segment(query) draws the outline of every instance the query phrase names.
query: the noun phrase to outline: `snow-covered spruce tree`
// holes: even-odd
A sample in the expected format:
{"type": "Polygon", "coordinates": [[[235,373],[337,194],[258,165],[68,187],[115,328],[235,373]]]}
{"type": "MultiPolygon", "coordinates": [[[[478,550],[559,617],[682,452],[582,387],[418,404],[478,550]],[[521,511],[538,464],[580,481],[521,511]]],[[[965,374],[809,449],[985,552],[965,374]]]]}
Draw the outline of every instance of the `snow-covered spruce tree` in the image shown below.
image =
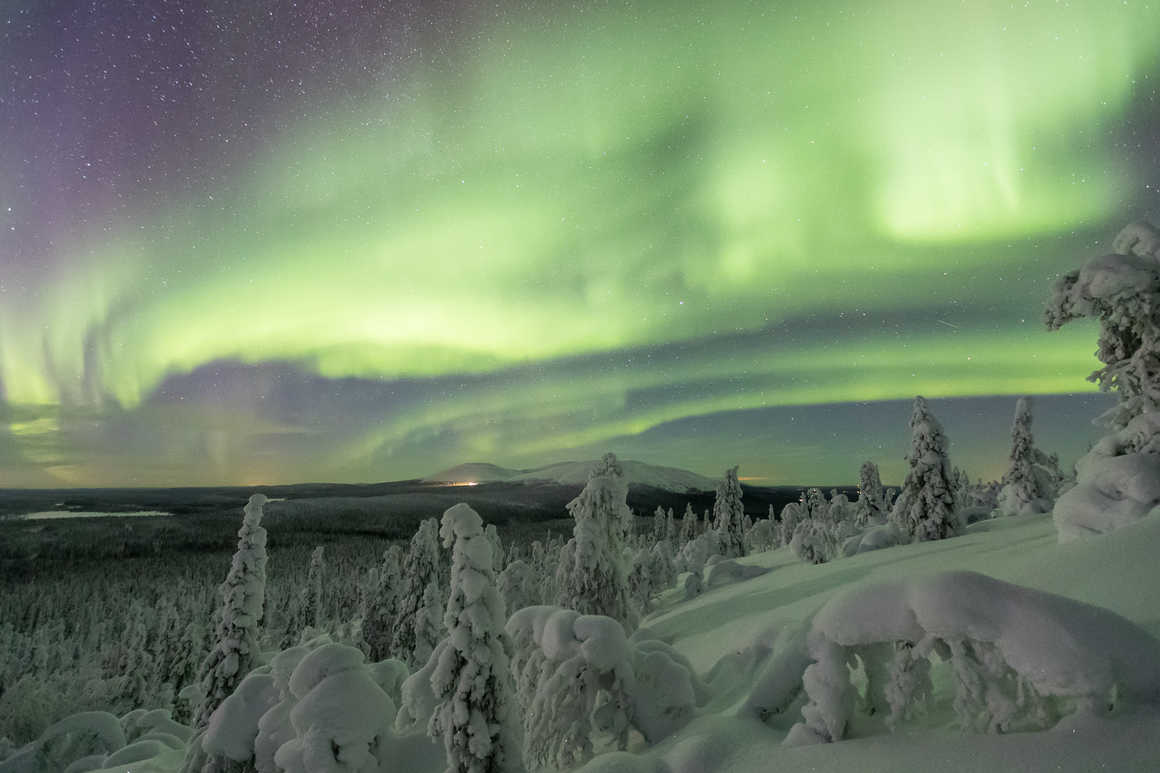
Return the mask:
{"type": "Polygon", "coordinates": [[[368,577],[368,586],[363,594],[362,625],[363,638],[368,649],[368,659],[372,662],[378,662],[390,656],[390,644],[395,626],[403,555],[399,545],[392,545],[384,552],[382,563],[368,577]]]}
{"type": "Polygon", "coordinates": [[[940,424],[930,411],[925,398],[916,396],[909,425],[912,432],[912,445],[910,454],[906,457],[909,467],[900,493],[889,518],[903,536],[918,541],[942,539],[953,535],[958,528],[954,509],[955,491],[947,451],[948,443],[940,424]]]}
{"type": "Polygon", "coordinates": [[[440,646],[430,683],[437,703],[428,727],[428,733],[443,740],[448,765],[447,773],[520,773],[524,769],[521,755],[522,741],[515,711],[514,689],[509,664],[513,647],[504,629],[506,615],[494,581],[493,548],[483,531],[481,516],[463,502],[444,512],[440,533],[445,546],[452,548],[451,588],[444,619],[447,632],[446,646],[440,646]]]}
{"type": "Polygon", "coordinates": [[[778,529],[778,543],[781,547],[790,545],[794,534],[798,525],[803,519],[803,508],[801,502],[790,502],[785,505],[781,513],[778,529]]]}
{"type": "Polygon", "coordinates": [[[1053,491],[1049,490],[1048,474],[1038,468],[1032,432],[1032,403],[1030,397],[1022,397],[1017,402],[1012,432],[1012,444],[1009,456],[1009,467],[1002,480],[1002,487],[999,494],[997,511],[1003,515],[1016,515],[1047,512],[1051,510],[1053,491]]]}
{"type": "Polygon", "coordinates": [[[323,623],[323,593],[325,585],[324,577],[325,573],[324,546],[318,545],[312,551],[308,568],[306,582],[297,593],[291,596],[286,606],[284,631],[279,643],[281,649],[286,649],[316,635],[323,623]]]}
{"type": "Polygon", "coordinates": [[[681,524],[680,539],[680,543],[679,547],[683,547],[694,539],[697,535],[697,517],[690,503],[687,503],[685,512],[681,524]]]}
{"type": "Polygon", "coordinates": [[[828,504],[822,491],[816,487],[811,487],[801,493],[799,501],[801,505],[804,518],[814,520],[825,520],[828,516],[828,504]]]}
{"type": "MultiPolygon", "coordinates": [[[[415,658],[415,617],[419,612],[427,584],[438,578],[439,550],[437,539],[438,526],[435,518],[421,521],[418,529],[412,539],[401,569],[400,587],[394,633],[390,649],[390,656],[403,661],[413,670],[424,664],[415,658]]],[[[488,541],[493,550],[495,545],[488,541]]]]}
{"type": "Polygon", "coordinates": [[[667,514],[662,506],[658,505],[655,510],[653,517],[652,540],[654,544],[664,539],[667,531],[667,514]]]}
{"type": "Polygon", "coordinates": [[[1052,515],[1061,541],[1109,532],[1160,511],[1155,503],[1160,500],[1160,291],[1160,231],[1146,223],[1133,223],[1121,231],[1112,243],[1115,254],[1095,258],[1056,280],[1045,313],[1045,323],[1051,331],[1079,318],[1096,319],[1100,327],[1097,357],[1105,366],[1088,376],[1104,391],[1114,392],[1117,403],[1099,419],[1112,430],[1076,463],[1076,485],[1059,497],[1052,515]]]}
{"type": "Polygon", "coordinates": [[[415,636],[414,658],[417,663],[425,664],[444,634],[444,607],[443,598],[437,579],[432,579],[425,588],[420,608],[414,618],[415,636]]]}
{"type": "Polygon", "coordinates": [[[887,516],[887,510],[885,500],[885,492],[881,482],[878,465],[871,461],[865,461],[860,468],[858,496],[855,513],[855,523],[860,529],[872,524],[884,522],[887,516]]]}
{"type": "Polygon", "coordinates": [[[746,556],[744,516],[741,488],[738,477],[738,467],[734,466],[726,471],[724,479],[718,482],[713,510],[714,526],[721,547],[722,555],[726,558],[746,556]]]}
{"type": "Polygon", "coordinates": [[[630,631],[635,627],[636,621],[628,587],[623,542],[627,489],[620,466],[613,454],[609,453],[593,468],[584,491],[566,506],[575,521],[573,537],[561,552],[561,565],[557,574],[559,605],[583,614],[603,615],[614,618],[630,631]]]}
{"type": "Polygon", "coordinates": [[[845,495],[835,491],[828,505],[827,526],[831,531],[834,544],[840,546],[844,541],[858,532],[858,528],[855,523],[855,508],[845,495]]]}
{"type": "Polygon", "coordinates": [[[540,602],[540,589],[538,585],[538,576],[534,568],[523,560],[516,560],[509,563],[497,577],[497,586],[509,614],[526,606],[536,605],[540,602]]]}
{"type": "Polygon", "coordinates": [[[487,524],[485,530],[485,535],[493,547],[493,568],[497,575],[504,569],[506,565],[505,561],[506,555],[497,527],[493,524],[487,524]]]}
{"type": "Polygon", "coordinates": [[[230,695],[254,666],[258,654],[259,624],[264,612],[267,555],[266,550],[267,532],[260,524],[266,499],[264,494],[253,494],[245,507],[243,523],[238,533],[238,543],[227,577],[220,587],[221,603],[216,629],[216,642],[199,669],[202,699],[193,713],[192,722],[193,728],[203,728],[213,712],[224,699],[230,695]]]}
{"type": "Polygon", "coordinates": [[[1101,390],[1115,392],[1117,405],[1100,419],[1113,430],[1122,430],[1138,415],[1157,412],[1160,407],[1160,251],[1155,248],[1160,232],[1146,223],[1134,223],[1123,229],[1113,242],[1114,254],[1089,260],[1082,268],[1063,275],[1053,284],[1052,295],[1045,309],[1045,322],[1049,330],[1055,330],[1076,319],[1086,318],[1098,320],[1100,327],[1097,356],[1104,366],[1090,374],[1088,379],[1099,384],[1101,390]]]}
{"type": "Polygon", "coordinates": [[[861,529],[876,523],[883,523],[886,519],[886,494],[882,486],[882,479],[878,474],[878,465],[872,462],[862,462],[862,469],[858,470],[858,498],[854,506],[854,525],[861,529]]]}
{"type": "Polygon", "coordinates": [[[771,513],[770,517],[760,519],[747,531],[746,539],[749,550],[755,553],[765,552],[773,548],[776,542],[775,523],[772,517],[772,504],[770,507],[771,513]]]}

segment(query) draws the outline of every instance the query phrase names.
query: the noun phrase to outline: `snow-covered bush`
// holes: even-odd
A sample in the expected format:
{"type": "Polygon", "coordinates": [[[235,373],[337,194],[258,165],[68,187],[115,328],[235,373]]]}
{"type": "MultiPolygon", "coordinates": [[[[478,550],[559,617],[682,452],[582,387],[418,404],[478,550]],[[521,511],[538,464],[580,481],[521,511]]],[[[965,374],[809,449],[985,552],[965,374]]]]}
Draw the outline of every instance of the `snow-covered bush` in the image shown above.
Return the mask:
{"type": "Polygon", "coordinates": [[[682,726],[692,717],[696,706],[707,698],[706,692],[687,661],[663,642],[647,639],[630,643],[618,621],[603,616],[583,615],[559,607],[539,606],[522,609],[510,618],[506,627],[515,645],[514,669],[524,722],[526,759],[533,765],[561,768],[571,767],[589,758],[600,746],[624,748],[631,727],[653,744],[682,726]]]}
{"type": "Polygon", "coordinates": [[[730,558],[716,563],[708,568],[705,574],[704,586],[708,588],[714,588],[750,579],[767,573],[769,569],[765,567],[742,564],[730,558]]]}
{"type": "Polygon", "coordinates": [[[126,738],[121,723],[116,716],[106,712],[90,711],[71,715],[53,724],[36,740],[17,749],[0,762],[0,773],[57,773],[64,770],[78,760],[101,761],[126,745],[126,738]]]}
{"type": "Polygon", "coordinates": [[[872,526],[860,533],[848,538],[841,543],[840,550],[842,556],[849,557],[859,554],[908,543],[909,539],[900,534],[893,524],[882,524],[876,526],[872,526]]]}
{"type": "Polygon", "coordinates": [[[825,563],[833,558],[837,552],[837,547],[834,541],[834,532],[823,519],[806,518],[798,522],[790,542],[790,549],[802,562],[817,564],[825,563]]]}
{"type": "Polygon", "coordinates": [[[681,592],[683,600],[689,600],[698,596],[703,592],[704,586],[702,576],[700,572],[683,572],[678,575],[676,586],[681,592]]]}
{"type": "Polygon", "coordinates": [[[711,557],[720,555],[719,539],[716,531],[710,529],[700,534],[684,546],[675,561],[678,572],[688,572],[701,573],[711,557]]]}
{"type": "Polygon", "coordinates": [[[782,510],[780,517],[778,532],[778,540],[780,546],[789,546],[791,542],[798,525],[803,518],[802,505],[797,502],[789,502],[782,510]]]}
{"type": "Polygon", "coordinates": [[[930,411],[925,398],[916,395],[909,425],[912,433],[911,453],[907,456],[908,470],[900,493],[890,514],[890,520],[901,533],[916,541],[942,539],[953,535],[959,527],[954,509],[956,492],[947,455],[948,443],[940,424],[930,411]]]}
{"type": "Polygon", "coordinates": [[[777,540],[776,529],[773,519],[769,518],[758,519],[748,531],[746,535],[746,541],[749,552],[764,552],[773,548],[777,540]]]}
{"type": "Polygon", "coordinates": [[[452,549],[450,592],[444,620],[448,638],[432,657],[431,687],[436,702],[427,733],[442,738],[449,771],[456,773],[486,772],[493,773],[512,773],[523,770],[520,739],[509,667],[511,643],[504,629],[505,616],[502,601],[495,586],[494,547],[485,534],[479,514],[462,502],[444,512],[439,533],[445,546],[452,549]]]}
{"type": "Polygon", "coordinates": [[[541,590],[538,586],[538,578],[533,567],[523,560],[515,560],[510,562],[500,574],[497,580],[497,586],[504,601],[505,608],[510,614],[521,608],[539,603],[541,590]]]}
{"type": "Polygon", "coordinates": [[[930,655],[949,662],[955,688],[954,711],[963,729],[991,732],[1049,727],[1065,711],[1100,711],[1113,704],[1160,706],[1160,642],[1131,622],[1107,610],[971,572],[957,571],[854,588],[830,600],[814,617],[808,643],[814,663],[807,668],[802,682],[810,701],[802,708],[803,722],[794,726],[785,742],[790,745],[843,739],[856,705],[889,709],[888,725],[893,725],[930,697],[930,655]],[[862,663],[867,679],[866,695],[858,696],[849,676],[848,663],[862,663]]]}
{"type": "Polygon", "coordinates": [[[290,691],[296,700],[288,715],[295,736],[280,746],[275,754],[274,763],[287,773],[372,773],[380,768],[381,747],[385,744],[395,709],[390,698],[372,679],[359,649],[329,642],[302,656],[290,679],[290,691]]]}
{"type": "MultiPolygon", "coordinates": [[[[221,703],[211,716],[203,734],[199,738],[200,749],[207,757],[228,760],[237,763],[252,763],[255,752],[255,743],[259,730],[259,722],[263,715],[277,704],[281,698],[269,666],[257,668],[245,677],[236,690],[221,703]]],[[[227,765],[219,764],[212,767],[223,768],[227,765]]],[[[202,770],[206,767],[203,761],[202,770]]]]}

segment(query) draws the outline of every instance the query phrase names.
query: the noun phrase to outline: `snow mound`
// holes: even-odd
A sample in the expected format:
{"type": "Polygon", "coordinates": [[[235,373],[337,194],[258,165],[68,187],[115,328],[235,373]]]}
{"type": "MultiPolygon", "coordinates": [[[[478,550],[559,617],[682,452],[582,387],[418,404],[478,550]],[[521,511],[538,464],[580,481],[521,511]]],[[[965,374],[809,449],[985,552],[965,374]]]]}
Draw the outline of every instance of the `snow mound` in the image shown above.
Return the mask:
{"type": "Polygon", "coordinates": [[[751,579],[764,574],[770,570],[766,567],[743,564],[731,559],[726,559],[716,563],[706,569],[704,586],[708,588],[716,588],[721,586],[751,579]]]}
{"type": "Polygon", "coordinates": [[[995,732],[1051,725],[1066,706],[1091,712],[1111,704],[1160,706],[1160,643],[1137,625],[1105,609],[967,571],[957,571],[854,588],[830,600],[815,616],[808,643],[814,661],[802,679],[810,702],[801,710],[805,721],[794,726],[786,740],[787,745],[839,740],[845,736],[857,697],[846,664],[853,658],[860,659],[868,678],[863,704],[890,708],[889,725],[901,720],[930,692],[928,655],[933,652],[950,661],[955,677],[955,712],[964,728],[995,732]]]}
{"type": "Polygon", "coordinates": [[[1131,524],[1160,511],[1160,414],[1146,413],[1136,417],[1121,430],[1104,437],[1077,463],[1077,484],[1056,502],[1053,514],[1060,542],[1067,542],[1081,537],[1107,533],[1131,524]]]}

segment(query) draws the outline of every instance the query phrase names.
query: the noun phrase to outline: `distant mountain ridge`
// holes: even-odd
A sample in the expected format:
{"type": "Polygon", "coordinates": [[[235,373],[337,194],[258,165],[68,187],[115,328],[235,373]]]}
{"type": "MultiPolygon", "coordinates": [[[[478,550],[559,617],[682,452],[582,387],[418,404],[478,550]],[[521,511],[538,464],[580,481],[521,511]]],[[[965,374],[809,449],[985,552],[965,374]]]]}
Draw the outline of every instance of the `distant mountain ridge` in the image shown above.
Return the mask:
{"type": "MultiPolygon", "coordinates": [[[[457,484],[500,482],[544,482],[565,485],[582,485],[586,483],[589,475],[597,460],[562,462],[534,469],[522,470],[501,467],[490,463],[475,462],[458,465],[423,478],[425,482],[457,484]]],[[[654,465],[632,460],[621,460],[621,465],[629,485],[643,485],[679,493],[694,491],[710,491],[715,489],[716,481],[684,469],[654,465]]]]}

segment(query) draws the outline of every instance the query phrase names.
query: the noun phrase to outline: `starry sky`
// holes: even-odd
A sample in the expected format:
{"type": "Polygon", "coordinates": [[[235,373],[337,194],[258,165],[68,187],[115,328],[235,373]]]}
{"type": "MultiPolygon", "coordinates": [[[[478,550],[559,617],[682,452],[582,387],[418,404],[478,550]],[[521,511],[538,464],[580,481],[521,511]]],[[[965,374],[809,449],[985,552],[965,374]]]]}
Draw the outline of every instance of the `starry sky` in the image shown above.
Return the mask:
{"type": "Polygon", "coordinates": [[[862,459],[878,460],[888,481],[902,478],[910,397],[924,393],[947,428],[955,461],[975,478],[1001,475],[1016,395],[1035,394],[1039,444],[1071,461],[1099,434],[1088,422],[1108,403],[1083,377],[1094,368],[1095,328],[1079,324],[1048,334],[1039,319],[1052,277],[1107,249],[1120,225],[1160,211],[1159,3],[888,0],[877,2],[507,2],[11,0],[0,7],[0,486],[196,485],[404,479],[470,460],[526,467],[611,451],[713,475],[736,462],[758,483],[854,483],[862,459]]]}

